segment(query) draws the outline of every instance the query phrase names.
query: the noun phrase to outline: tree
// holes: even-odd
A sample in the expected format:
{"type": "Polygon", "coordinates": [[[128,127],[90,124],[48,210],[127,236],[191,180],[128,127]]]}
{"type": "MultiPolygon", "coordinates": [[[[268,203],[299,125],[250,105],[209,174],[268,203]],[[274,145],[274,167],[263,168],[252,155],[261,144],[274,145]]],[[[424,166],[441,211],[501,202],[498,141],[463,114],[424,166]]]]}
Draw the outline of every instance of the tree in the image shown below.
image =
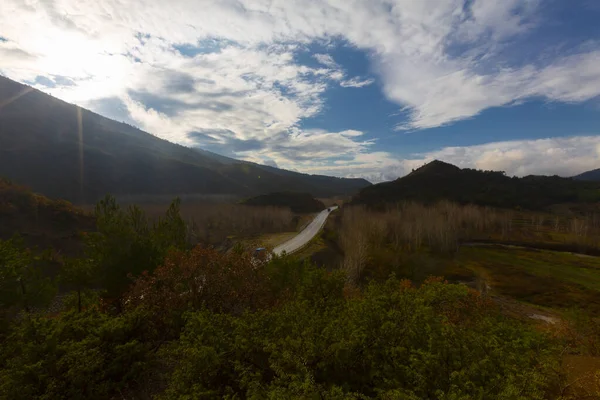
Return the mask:
{"type": "Polygon", "coordinates": [[[90,260],[92,269],[98,271],[99,286],[104,289],[107,298],[113,300],[118,310],[122,308],[121,297],[131,284],[134,278],[141,275],[145,271],[152,271],[163,262],[170,249],[183,249],[187,248],[186,235],[186,226],[179,213],[179,199],[175,200],[169,208],[164,218],[160,219],[157,223],[151,224],[142,210],[136,206],[129,207],[126,211],[122,210],[113,197],[108,196],[97,204],[95,212],[97,231],[86,235],[86,256],[90,260]]]}
{"type": "Polygon", "coordinates": [[[59,277],[60,282],[65,285],[67,289],[75,291],[77,296],[77,308],[78,312],[82,312],[82,295],[88,290],[92,288],[97,281],[97,272],[95,269],[95,265],[87,259],[67,259],[63,264],[59,277]]]}
{"type": "Polygon", "coordinates": [[[135,312],[114,316],[101,312],[96,308],[91,308],[80,313],[68,312],[51,319],[41,316],[33,316],[15,324],[10,335],[0,348],[0,399],[97,399],[120,398],[150,398],[140,393],[148,392],[151,385],[148,378],[156,357],[152,350],[153,344],[145,339],[152,334],[148,331],[145,315],[135,312]]]}
{"type": "Polygon", "coordinates": [[[0,310],[7,316],[12,311],[24,310],[29,313],[35,308],[47,304],[54,296],[56,288],[51,279],[43,275],[41,266],[43,261],[43,257],[34,255],[31,251],[25,248],[20,238],[16,237],[7,241],[0,240],[0,310]]]}

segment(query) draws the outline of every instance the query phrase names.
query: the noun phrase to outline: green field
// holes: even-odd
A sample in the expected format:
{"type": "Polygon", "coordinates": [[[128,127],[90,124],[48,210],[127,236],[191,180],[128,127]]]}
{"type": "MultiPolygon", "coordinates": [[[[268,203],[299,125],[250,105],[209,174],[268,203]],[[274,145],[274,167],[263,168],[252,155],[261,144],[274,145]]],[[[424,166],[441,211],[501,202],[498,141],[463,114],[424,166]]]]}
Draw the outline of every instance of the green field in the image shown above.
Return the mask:
{"type": "Polygon", "coordinates": [[[600,311],[600,258],[566,253],[512,247],[462,247],[449,267],[450,272],[459,265],[486,279],[493,293],[507,296],[541,306],[556,308],[580,308],[590,311],[600,311]]]}

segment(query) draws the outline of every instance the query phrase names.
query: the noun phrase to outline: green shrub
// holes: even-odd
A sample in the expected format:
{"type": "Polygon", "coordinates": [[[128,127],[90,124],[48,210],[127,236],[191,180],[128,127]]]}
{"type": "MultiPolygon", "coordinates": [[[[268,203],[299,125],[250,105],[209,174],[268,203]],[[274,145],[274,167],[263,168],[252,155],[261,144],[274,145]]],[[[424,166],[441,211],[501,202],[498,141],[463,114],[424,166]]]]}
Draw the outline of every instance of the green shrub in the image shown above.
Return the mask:
{"type": "Polygon", "coordinates": [[[450,399],[544,399],[550,383],[547,378],[549,369],[557,363],[550,355],[553,347],[544,337],[520,324],[501,317],[492,305],[464,287],[432,281],[417,289],[391,278],[384,284],[372,284],[363,295],[346,300],[340,290],[311,290],[336,287],[336,276],[321,275],[309,281],[303,294],[280,308],[237,316],[201,311],[190,314],[180,341],[173,344],[170,353],[177,366],[165,394],[165,398],[335,398],[450,399]]]}
{"type": "Polygon", "coordinates": [[[13,399],[102,399],[109,398],[117,394],[132,393],[144,388],[139,387],[151,369],[154,360],[150,345],[145,339],[150,333],[146,331],[143,314],[133,313],[113,318],[94,309],[80,313],[68,313],[54,319],[36,317],[24,320],[17,324],[2,349],[2,359],[0,373],[0,398],[13,399]]]}

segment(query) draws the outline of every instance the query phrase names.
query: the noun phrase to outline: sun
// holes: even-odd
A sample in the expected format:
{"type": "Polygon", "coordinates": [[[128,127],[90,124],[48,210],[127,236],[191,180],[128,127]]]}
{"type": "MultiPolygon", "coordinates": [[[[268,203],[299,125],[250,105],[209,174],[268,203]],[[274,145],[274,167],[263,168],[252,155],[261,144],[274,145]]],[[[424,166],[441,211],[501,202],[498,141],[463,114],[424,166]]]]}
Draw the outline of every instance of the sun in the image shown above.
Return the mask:
{"type": "Polygon", "coordinates": [[[73,31],[55,31],[53,34],[38,38],[37,46],[39,53],[37,69],[47,75],[65,77],[76,84],[57,88],[56,95],[67,101],[84,101],[89,99],[107,97],[114,95],[115,91],[120,91],[126,84],[126,80],[131,71],[130,62],[122,55],[111,51],[110,46],[99,39],[91,38],[84,33],[73,31]]]}

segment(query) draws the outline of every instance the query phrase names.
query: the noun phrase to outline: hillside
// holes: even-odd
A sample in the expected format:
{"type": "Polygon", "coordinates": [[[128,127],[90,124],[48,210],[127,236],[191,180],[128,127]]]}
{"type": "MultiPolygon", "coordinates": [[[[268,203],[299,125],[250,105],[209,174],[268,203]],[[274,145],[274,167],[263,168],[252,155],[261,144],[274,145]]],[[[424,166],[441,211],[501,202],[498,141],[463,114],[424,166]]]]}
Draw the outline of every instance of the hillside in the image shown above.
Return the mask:
{"type": "Polygon", "coordinates": [[[590,170],[578,175],[573,177],[573,179],[577,180],[586,181],[600,181],[600,168],[598,169],[590,170]]]}
{"type": "Polygon", "coordinates": [[[5,78],[0,76],[0,142],[0,174],[30,187],[35,191],[51,197],[61,198],[77,203],[93,203],[106,194],[123,195],[227,194],[242,196],[250,196],[280,190],[298,190],[310,193],[314,196],[326,197],[353,193],[371,184],[363,179],[348,179],[302,174],[235,160],[205,151],[183,147],[164,140],[126,124],[111,120],[5,78]]]}
{"type": "Polygon", "coordinates": [[[430,203],[442,200],[448,200],[464,204],[471,203],[481,205],[511,208],[519,207],[527,209],[539,210],[554,204],[600,201],[600,184],[589,182],[582,182],[567,178],[542,176],[508,177],[502,172],[494,171],[482,171],[470,169],[461,169],[453,165],[436,160],[395,181],[377,184],[361,190],[353,199],[352,203],[378,207],[390,202],[413,201],[430,203]]]}
{"type": "Polygon", "coordinates": [[[41,248],[52,248],[68,253],[75,252],[81,243],[78,235],[80,231],[94,229],[94,223],[93,218],[75,207],[67,201],[61,200],[54,200],[31,192],[28,188],[14,184],[8,180],[0,178],[0,240],[8,240],[15,234],[19,234],[28,246],[37,246],[41,248]]]}
{"type": "Polygon", "coordinates": [[[309,193],[287,192],[276,192],[271,194],[262,195],[245,200],[242,204],[254,206],[262,206],[289,207],[293,213],[307,213],[320,212],[326,208],[322,202],[312,197],[309,193]]]}

